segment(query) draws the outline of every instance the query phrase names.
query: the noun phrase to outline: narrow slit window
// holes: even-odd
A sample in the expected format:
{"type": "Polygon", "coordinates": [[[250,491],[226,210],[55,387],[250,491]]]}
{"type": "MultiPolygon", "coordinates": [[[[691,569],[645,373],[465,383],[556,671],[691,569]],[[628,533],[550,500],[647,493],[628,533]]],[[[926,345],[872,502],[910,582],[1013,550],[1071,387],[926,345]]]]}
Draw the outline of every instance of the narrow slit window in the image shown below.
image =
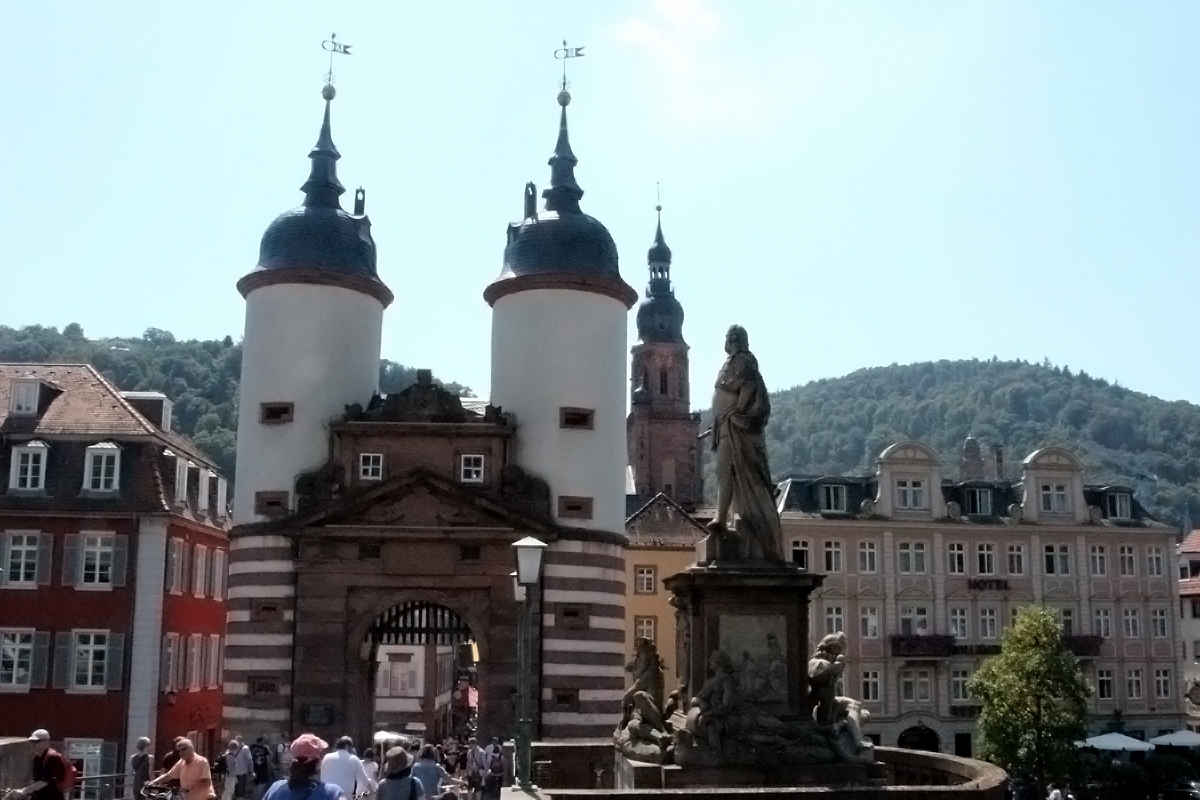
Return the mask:
{"type": "Polygon", "coordinates": [[[593,409],[570,407],[564,407],[560,409],[560,427],[564,429],[590,430],[594,429],[594,415],[595,413],[593,409]]]}
{"type": "Polygon", "coordinates": [[[260,422],[264,424],[280,424],[292,422],[294,419],[294,403],[290,402],[265,402],[260,405],[260,422]]]}

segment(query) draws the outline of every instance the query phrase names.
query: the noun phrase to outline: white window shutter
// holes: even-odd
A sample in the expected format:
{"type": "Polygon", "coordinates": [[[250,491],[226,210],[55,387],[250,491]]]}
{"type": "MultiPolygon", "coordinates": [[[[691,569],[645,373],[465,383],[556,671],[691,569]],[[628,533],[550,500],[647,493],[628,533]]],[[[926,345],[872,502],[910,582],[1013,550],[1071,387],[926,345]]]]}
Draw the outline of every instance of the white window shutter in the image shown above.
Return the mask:
{"type": "Polygon", "coordinates": [[[186,540],[179,540],[180,555],[179,564],[179,579],[178,584],[181,592],[185,594],[189,592],[190,588],[191,566],[191,548],[186,540]]]}
{"type": "Polygon", "coordinates": [[[70,534],[64,537],[64,546],[61,582],[63,586],[74,587],[80,583],[80,534],[70,534]]]}
{"type": "Polygon", "coordinates": [[[109,632],[108,637],[108,644],[105,658],[106,674],[106,689],[121,689],[123,684],[124,654],[124,634],[109,632]]]}
{"type": "Polygon", "coordinates": [[[51,634],[47,631],[34,632],[34,639],[31,668],[30,688],[46,688],[49,660],[50,638],[51,634]]]}
{"type": "Polygon", "coordinates": [[[51,582],[51,573],[53,554],[54,537],[52,533],[46,532],[40,532],[38,543],[38,556],[36,576],[36,583],[40,586],[49,586],[51,582]]]}
{"type": "Polygon", "coordinates": [[[168,546],[166,550],[165,589],[168,593],[173,590],[176,570],[176,564],[177,540],[173,538],[168,540],[168,546]]]}
{"type": "Polygon", "coordinates": [[[160,692],[167,692],[171,687],[171,651],[170,646],[171,640],[168,634],[162,637],[162,643],[160,653],[160,692]]]}
{"type": "Polygon", "coordinates": [[[6,533],[0,533],[0,587],[5,586],[7,582],[9,563],[9,559],[10,545],[12,534],[6,533]]]}
{"type": "Polygon", "coordinates": [[[55,636],[54,659],[53,687],[57,689],[66,689],[71,688],[73,681],[74,634],[70,632],[57,632],[55,636]]]}
{"type": "Polygon", "coordinates": [[[112,586],[117,587],[124,587],[126,583],[128,560],[129,536],[124,534],[114,535],[114,546],[112,568],[112,586]]]}

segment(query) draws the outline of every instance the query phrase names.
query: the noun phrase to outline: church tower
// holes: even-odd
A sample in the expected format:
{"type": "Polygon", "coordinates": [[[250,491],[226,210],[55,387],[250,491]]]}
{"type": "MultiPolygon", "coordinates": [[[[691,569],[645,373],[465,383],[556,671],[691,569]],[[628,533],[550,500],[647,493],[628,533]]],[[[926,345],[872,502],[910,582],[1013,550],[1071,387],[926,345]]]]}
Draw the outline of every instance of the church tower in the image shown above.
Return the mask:
{"type": "Polygon", "coordinates": [[[294,512],[297,475],[320,468],[329,458],[329,422],[344,413],[346,404],[368,404],[378,385],[382,315],[394,296],[376,274],[376,253],[361,189],[356,193],[354,214],[342,210],[339,197],[345,191],[336,174],[337,151],[330,133],[330,103],[336,93],[330,84],[321,91],[326,103],[318,141],[310,153],[311,168],[302,205],[277,217],[262,236],[258,266],[236,284],[246,301],[237,444],[237,479],[230,558],[225,682],[225,718],[228,726],[250,737],[275,734],[290,718],[295,609],[296,557],[293,540],[268,528],[244,527],[294,512]],[[255,681],[270,683],[278,691],[261,697],[248,688],[255,681]]]}
{"type": "Polygon", "coordinates": [[[523,469],[549,483],[551,510],[560,532],[546,552],[543,588],[541,691],[541,737],[551,739],[608,737],[619,713],[623,688],[624,631],[625,401],[627,314],[638,294],[620,278],[616,245],[605,226],[579,208],[583,191],[573,175],[577,161],[569,143],[566,108],[571,98],[565,88],[558,97],[562,109],[544,211],[535,211],[535,187],[526,185],[524,220],[509,226],[502,273],[485,289],[484,298],[492,308],[491,402],[515,416],[517,431],[513,460],[523,469]]]}
{"type": "Polygon", "coordinates": [[[631,390],[631,411],[627,419],[628,462],[632,470],[635,493],[642,503],[662,492],[690,512],[702,501],[698,447],[699,415],[690,412],[690,384],[687,346],[682,333],[684,310],[674,295],[670,277],[672,254],[664,239],[659,205],[659,219],[654,242],[648,253],[650,283],[637,314],[638,342],[632,347],[631,390]]]}

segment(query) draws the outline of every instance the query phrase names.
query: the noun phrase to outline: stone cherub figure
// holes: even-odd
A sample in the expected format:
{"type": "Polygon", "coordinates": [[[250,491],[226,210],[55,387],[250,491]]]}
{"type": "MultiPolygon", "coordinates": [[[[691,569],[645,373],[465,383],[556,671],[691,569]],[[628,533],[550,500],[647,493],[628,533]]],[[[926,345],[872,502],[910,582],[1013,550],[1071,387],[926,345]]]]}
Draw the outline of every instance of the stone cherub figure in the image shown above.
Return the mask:
{"type": "Polygon", "coordinates": [[[749,350],[747,330],[734,324],[727,332],[725,346],[728,356],[720,370],[715,385],[712,406],[714,419],[711,431],[711,447],[715,450],[718,491],[718,512],[709,526],[717,536],[726,532],[732,509],[738,516],[736,534],[742,542],[743,554],[753,560],[783,561],[779,516],[775,506],[775,489],[770,472],[764,431],[770,416],[770,400],[755,357],[749,350]]]}
{"type": "Polygon", "coordinates": [[[619,751],[632,760],[662,764],[668,757],[672,740],[667,731],[662,710],[664,685],[662,660],[653,641],[645,637],[637,637],[635,641],[634,657],[624,668],[633,675],[633,683],[623,696],[621,719],[614,734],[614,742],[619,751]]]}
{"type": "Polygon", "coordinates": [[[625,692],[622,705],[623,713],[627,713],[632,701],[633,695],[638,692],[646,692],[652,699],[657,709],[662,710],[664,687],[664,662],[657,652],[657,647],[653,641],[645,637],[636,637],[634,644],[634,658],[625,665],[625,670],[633,676],[632,686],[625,692]]]}
{"type": "Polygon", "coordinates": [[[824,727],[832,726],[836,720],[836,685],[845,667],[846,636],[841,632],[825,636],[818,645],[814,654],[808,664],[809,686],[809,704],[812,708],[813,717],[817,725],[824,727]]]}

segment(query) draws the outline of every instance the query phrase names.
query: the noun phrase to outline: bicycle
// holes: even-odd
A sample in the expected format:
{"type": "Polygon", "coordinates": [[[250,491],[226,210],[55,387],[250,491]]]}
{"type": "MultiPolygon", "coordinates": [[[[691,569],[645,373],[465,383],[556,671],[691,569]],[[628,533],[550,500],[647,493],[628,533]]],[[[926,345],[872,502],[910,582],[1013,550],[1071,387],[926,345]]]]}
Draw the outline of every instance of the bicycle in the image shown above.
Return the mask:
{"type": "Polygon", "coordinates": [[[179,787],[163,785],[153,785],[148,783],[143,786],[139,793],[141,797],[147,800],[183,800],[183,796],[179,787]]]}

